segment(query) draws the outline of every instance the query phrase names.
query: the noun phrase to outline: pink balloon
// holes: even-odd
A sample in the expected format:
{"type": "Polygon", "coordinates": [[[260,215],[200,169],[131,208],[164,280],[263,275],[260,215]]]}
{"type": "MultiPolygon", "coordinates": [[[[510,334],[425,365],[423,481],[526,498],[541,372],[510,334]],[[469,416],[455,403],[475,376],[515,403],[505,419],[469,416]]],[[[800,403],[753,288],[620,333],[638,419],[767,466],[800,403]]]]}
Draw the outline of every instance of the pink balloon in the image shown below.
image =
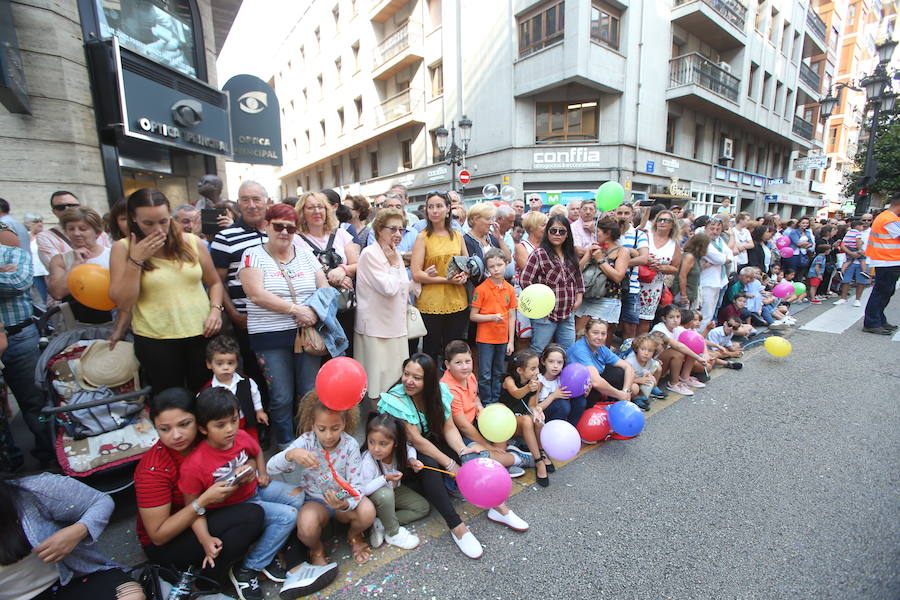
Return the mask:
{"type": "Polygon", "coordinates": [[[794,288],[792,284],[786,281],[782,281],[773,287],[772,294],[777,297],[782,299],[788,297],[794,293],[794,288]]]}
{"type": "Polygon", "coordinates": [[[783,259],[784,258],[788,258],[793,257],[794,253],[793,249],[789,246],[785,246],[780,249],[780,253],[783,259]]]}
{"type": "Polygon", "coordinates": [[[790,245],[790,241],[789,237],[785,236],[782,236],[777,239],[775,243],[776,247],[780,249],[782,248],[790,245]]]}
{"type": "Polygon", "coordinates": [[[482,508],[493,508],[505,502],[510,495],[512,484],[508,471],[498,462],[489,458],[477,458],[462,465],[456,475],[456,481],[462,495],[471,503],[482,508]]]}
{"type": "Polygon", "coordinates": [[[698,332],[691,330],[685,330],[678,336],[678,341],[684,344],[694,352],[699,355],[705,351],[705,342],[702,336],[698,332]]]}

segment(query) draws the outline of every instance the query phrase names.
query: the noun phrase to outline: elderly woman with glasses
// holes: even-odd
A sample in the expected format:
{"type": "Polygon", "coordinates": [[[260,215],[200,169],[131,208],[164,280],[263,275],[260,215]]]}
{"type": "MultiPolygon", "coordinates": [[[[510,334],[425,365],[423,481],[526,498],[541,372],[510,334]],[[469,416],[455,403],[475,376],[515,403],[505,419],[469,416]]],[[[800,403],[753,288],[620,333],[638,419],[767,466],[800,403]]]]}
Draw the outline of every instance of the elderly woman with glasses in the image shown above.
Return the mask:
{"type": "Polygon", "coordinates": [[[575,252],[570,226],[567,218],[562,215],[554,215],[549,218],[541,245],[531,253],[520,275],[520,284],[523,290],[529,286],[538,283],[546,285],[554,292],[556,300],[554,308],[546,318],[530,319],[533,331],[531,346],[536,352],[541,353],[546,345],[554,340],[564,348],[571,346],[575,341],[574,312],[582,303],[584,286],[578,258],[575,252]]]}
{"type": "Polygon", "coordinates": [[[650,228],[649,243],[649,268],[656,272],[650,281],[640,281],[639,315],[640,321],[638,329],[639,334],[647,333],[655,317],[664,286],[664,276],[669,275],[676,275],[679,270],[682,251],[677,242],[680,238],[679,230],[673,214],[670,210],[662,210],[657,213],[650,228]]]}

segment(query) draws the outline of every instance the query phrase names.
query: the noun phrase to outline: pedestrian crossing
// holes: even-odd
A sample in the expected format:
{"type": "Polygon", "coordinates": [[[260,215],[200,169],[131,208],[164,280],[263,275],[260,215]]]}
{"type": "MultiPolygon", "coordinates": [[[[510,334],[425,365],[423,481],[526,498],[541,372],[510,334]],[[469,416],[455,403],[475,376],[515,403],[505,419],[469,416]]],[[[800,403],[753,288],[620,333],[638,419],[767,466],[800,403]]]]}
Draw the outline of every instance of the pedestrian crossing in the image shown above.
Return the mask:
{"type": "Polygon", "coordinates": [[[842,333],[860,320],[863,316],[865,307],[871,290],[867,288],[862,297],[860,307],[853,307],[852,302],[855,297],[852,293],[849,297],[848,303],[837,306],[833,306],[801,327],[801,330],[831,333],[842,333]]]}

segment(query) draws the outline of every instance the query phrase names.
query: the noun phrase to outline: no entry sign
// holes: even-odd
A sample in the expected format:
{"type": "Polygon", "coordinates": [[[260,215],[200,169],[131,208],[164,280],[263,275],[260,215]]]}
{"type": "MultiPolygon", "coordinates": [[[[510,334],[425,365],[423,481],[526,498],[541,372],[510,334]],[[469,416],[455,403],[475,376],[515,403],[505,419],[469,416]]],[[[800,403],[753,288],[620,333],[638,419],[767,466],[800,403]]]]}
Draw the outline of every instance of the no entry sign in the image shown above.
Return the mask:
{"type": "Polygon", "coordinates": [[[471,180],[471,175],[469,171],[465,170],[461,170],[458,175],[458,179],[460,183],[464,185],[468,184],[471,180]]]}

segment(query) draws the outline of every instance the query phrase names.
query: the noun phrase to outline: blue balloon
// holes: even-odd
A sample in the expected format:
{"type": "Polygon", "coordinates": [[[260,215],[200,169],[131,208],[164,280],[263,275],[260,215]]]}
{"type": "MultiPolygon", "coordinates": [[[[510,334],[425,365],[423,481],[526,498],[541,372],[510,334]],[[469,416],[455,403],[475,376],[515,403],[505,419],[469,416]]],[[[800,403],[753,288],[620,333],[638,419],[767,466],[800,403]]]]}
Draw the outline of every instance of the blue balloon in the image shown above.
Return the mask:
{"type": "Polygon", "coordinates": [[[635,436],[641,432],[645,423],[645,418],[643,413],[639,407],[630,401],[621,400],[611,405],[608,410],[609,414],[609,422],[614,432],[625,437],[631,437],[635,436]]]}

